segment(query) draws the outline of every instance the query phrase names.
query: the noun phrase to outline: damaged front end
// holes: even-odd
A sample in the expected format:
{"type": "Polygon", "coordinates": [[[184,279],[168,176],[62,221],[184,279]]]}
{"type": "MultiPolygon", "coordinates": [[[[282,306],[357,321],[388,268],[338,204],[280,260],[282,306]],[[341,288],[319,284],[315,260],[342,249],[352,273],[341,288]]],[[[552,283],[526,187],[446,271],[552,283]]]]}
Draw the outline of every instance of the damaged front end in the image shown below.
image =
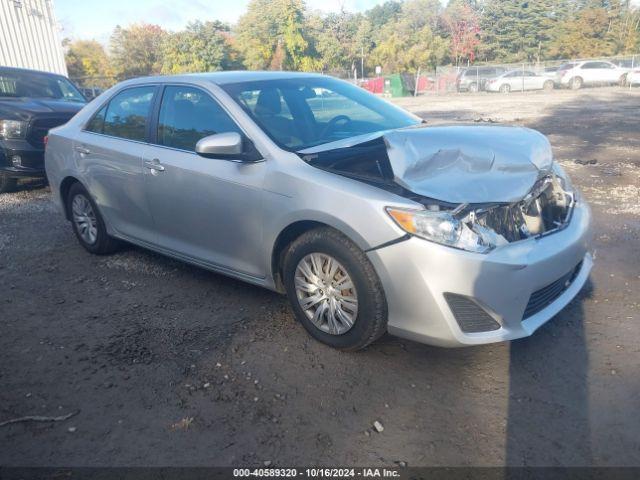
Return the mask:
{"type": "Polygon", "coordinates": [[[433,127],[390,132],[372,140],[343,148],[302,153],[302,158],[313,166],[377,186],[420,203],[426,209],[387,208],[387,212],[402,229],[411,234],[434,242],[469,251],[486,253],[501,245],[550,234],[564,228],[570,220],[575,202],[575,193],[568,177],[552,159],[550,146],[544,136],[531,130],[505,127],[433,127]]]}
{"type": "Polygon", "coordinates": [[[525,198],[517,202],[480,205],[464,203],[452,208],[424,200],[425,210],[413,210],[388,207],[387,211],[400,227],[409,233],[434,242],[473,252],[486,253],[497,247],[533,237],[539,237],[553,233],[565,227],[570,221],[575,201],[574,194],[554,172],[541,178],[525,198]]]}

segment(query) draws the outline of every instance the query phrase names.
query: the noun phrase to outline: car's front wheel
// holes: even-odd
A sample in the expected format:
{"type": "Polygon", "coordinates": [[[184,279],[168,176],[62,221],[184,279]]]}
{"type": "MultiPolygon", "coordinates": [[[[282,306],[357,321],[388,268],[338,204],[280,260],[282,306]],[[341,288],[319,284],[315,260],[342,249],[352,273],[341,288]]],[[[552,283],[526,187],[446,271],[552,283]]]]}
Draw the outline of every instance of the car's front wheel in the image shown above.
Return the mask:
{"type": "Polygon", "coordinates": [[[580,89],[582,87],[583,83],[583,79],[580,77],[576,77],[572,78],[569,84],[571,89],[576,90],[580,89]]]}
{"type": "Polygon", "coordinates": [[[305,232],[290,245],[284,258],[283,277],[286,291],[296,317],[314,338],[332,347],[347,350],[356,350],[366,347],[386,332],[387,322],[387,304],[381,283],[372,265],[362,250],[349,239],[332,228],[324,227],[305,232]]]}
{"type": "Polygon", "coordinates": [[[80,183],[76,183],[71,186],[68,194],[66,208],[73,227],[74,232],[79,242],[85,249],[91,253],[101,255],[111,253],[117,250],[119,244],[118,240],[108,235],[103,219],[95,203],[85,188],[80,183]]]}
{"type": "Polygon", "coordinates": [[[554,82],[551,80],[546,80],[543,85],[543,89],[546,91],[550,91],[554,89],[554,82]]]}

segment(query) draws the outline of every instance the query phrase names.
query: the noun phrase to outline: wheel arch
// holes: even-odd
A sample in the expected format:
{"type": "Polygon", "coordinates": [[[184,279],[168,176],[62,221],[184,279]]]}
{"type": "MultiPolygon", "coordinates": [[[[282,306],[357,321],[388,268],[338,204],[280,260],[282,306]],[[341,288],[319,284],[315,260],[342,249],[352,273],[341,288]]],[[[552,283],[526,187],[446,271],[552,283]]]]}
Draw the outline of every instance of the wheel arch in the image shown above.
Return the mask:
{"type": "Polygon", "coordinates": [[[65,216],[67,220],[71,220],[69,209],[67,207],[67,198],[71,188],[73,184],[78,183],[83,184],[76,177],[72,176],[67,176],[61,181],[59,189],[59,193],[62,204],[64,206],[64,210],[65,216]]]}
{"type": "Polygon", "coordinates": [[[299,237],[305,233],[316,228],[327,227],[333,229],[346,237],[360,248],[366,251],[366,246],[363,238],[353,238],[356,236],[347,231],[349,229],[329,222],[315,219],[317,220],[298,220],[290,223],[279,232],[273,245],[271,253],[271,272],[275,287],[277,291],[283,293],[285,292],[282,275],[282,271],[284,255],[289,245],[299,237]]]}

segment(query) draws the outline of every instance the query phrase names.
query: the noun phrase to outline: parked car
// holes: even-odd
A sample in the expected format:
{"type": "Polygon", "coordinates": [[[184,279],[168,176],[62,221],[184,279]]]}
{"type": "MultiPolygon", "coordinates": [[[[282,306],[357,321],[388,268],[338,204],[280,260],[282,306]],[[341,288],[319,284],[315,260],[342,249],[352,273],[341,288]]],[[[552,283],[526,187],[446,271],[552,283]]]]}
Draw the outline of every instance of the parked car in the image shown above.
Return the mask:
{"type": "Polygon", "coordinates": [[[640,67],[636,67],[629,72],[627,76],[627,85],[634,86],[640,86],[640,67]]]}
{"type": "Polygon", "coordinates": [[[505,72],[504,67],[487,66],[489,67],[471,67],[463,69],[459,74],[456,80],[457,91],[460,92],[467,91],[472,92],[476,92],[485,90],[485,86],[487,81],[505,72]]]}
{"type": "Polygon", "coordinates": [[[481,344],[526,337],[560,311],[582,289],[593,263],[589,252],[590,210],[552,156],[550,144],[542,134],[525,128],[500,126],[424,126],[421,119],[354,85],[323,75],[280,72],[220,72],[183,76],[142,78],[119,83],[89,104],[67,124],[50,131],[45,161],[53,195],[81,244],[89,253],[108,254],[123,240],[288,295],[295,316],[315,339],[337,348],[353,350],[365,347],[386,332],[430,344],[453,346],[481,344]]]}
{"type": "Polygon", "coordinates": [[[5,67],[0,67],[0,193],[8,192],[15,188],[18,177],[44,177],[44,138],[50,128],[58,126],[66,122],[86,104],[85,98],[67,78],[54,74],[36,71],[5,67]]]}
{"type": "Polygon", "coordinates": [[[556,80],[559,85],[573,89],[578,89],[585,85],[608,85],[615,84],[624,85],[626,82],[626,76],[629,69],[621,67],[607,61],[581,61],[563,64],[558,70],[556,80]]]}
{"type": "Polygon", "coordinates": [[[486,86],[486,91],[508,93],[511,91],[538,90],[553,90],[554,86],[554,81],[548,77],[539,75],[532,71],[512,70],[487,81],[486,86]]]}

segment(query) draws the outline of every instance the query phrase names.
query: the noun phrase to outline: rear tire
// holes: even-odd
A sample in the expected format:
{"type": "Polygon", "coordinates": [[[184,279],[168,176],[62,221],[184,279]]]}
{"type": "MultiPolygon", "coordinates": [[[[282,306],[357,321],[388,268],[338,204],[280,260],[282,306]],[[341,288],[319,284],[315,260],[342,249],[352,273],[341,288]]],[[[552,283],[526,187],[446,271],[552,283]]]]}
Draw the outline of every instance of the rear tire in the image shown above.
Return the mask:
{"type": "Polygon", "coordinates": [[[289,246],[284,259],[283,272],[284,285],[295,316],[314,339],[335,348],[350,351],[362,349],[376,340],[387,331],[387,303],[381,283],[372,265],[364,253],[351,240],[332,228],[322,227],[305,232],[289,246]],[[345,322],[345,312],[348,318],[345,322]]]}
{"type": "Polygon", "coordinates": [[[468,88],[468,91],[472,93],[477,93],[479,89],[478,86],[478,84],[474,82],[475,83],[471,83],[468,88]]]}
{"type": "Polygon", "coordinates": [[[0,193],[6,193],[15,191],[17,184],[17,178],[9,177],[4,175],[0,175],[0,193]]]}
{"type": "Polygon", "coordinates": [[[116,239],[108,235],[103,219],[95,203],[85,188],[79,183],[74,183],[71,187],[68,194],[66,204],[68,215],[71,221],[73,230],[79,242],[88,252],[99,255],[103,255],[115,252],[120,247],[120,242],[116,239]]]}
{"type": "Polygon", "coordinates": [[[510,93],[511,89],[509,84],[504,84],[500,86],[499,91],[502,93],[510,93]]]}
{"type": "Polygon", "coordinates": [[[583,87],[583,79],[580,77],[575,77],[570,80],[570,81],[569,85],[572,90],[577,90],[583,87]]]}
{"type": "Polygon", "coordinates": [[[543,85],[543,89],[546,91],[550,91],[554,89],[554,82],[551,80],[547,80],[549,81],[545,81],[543,85]]]}

